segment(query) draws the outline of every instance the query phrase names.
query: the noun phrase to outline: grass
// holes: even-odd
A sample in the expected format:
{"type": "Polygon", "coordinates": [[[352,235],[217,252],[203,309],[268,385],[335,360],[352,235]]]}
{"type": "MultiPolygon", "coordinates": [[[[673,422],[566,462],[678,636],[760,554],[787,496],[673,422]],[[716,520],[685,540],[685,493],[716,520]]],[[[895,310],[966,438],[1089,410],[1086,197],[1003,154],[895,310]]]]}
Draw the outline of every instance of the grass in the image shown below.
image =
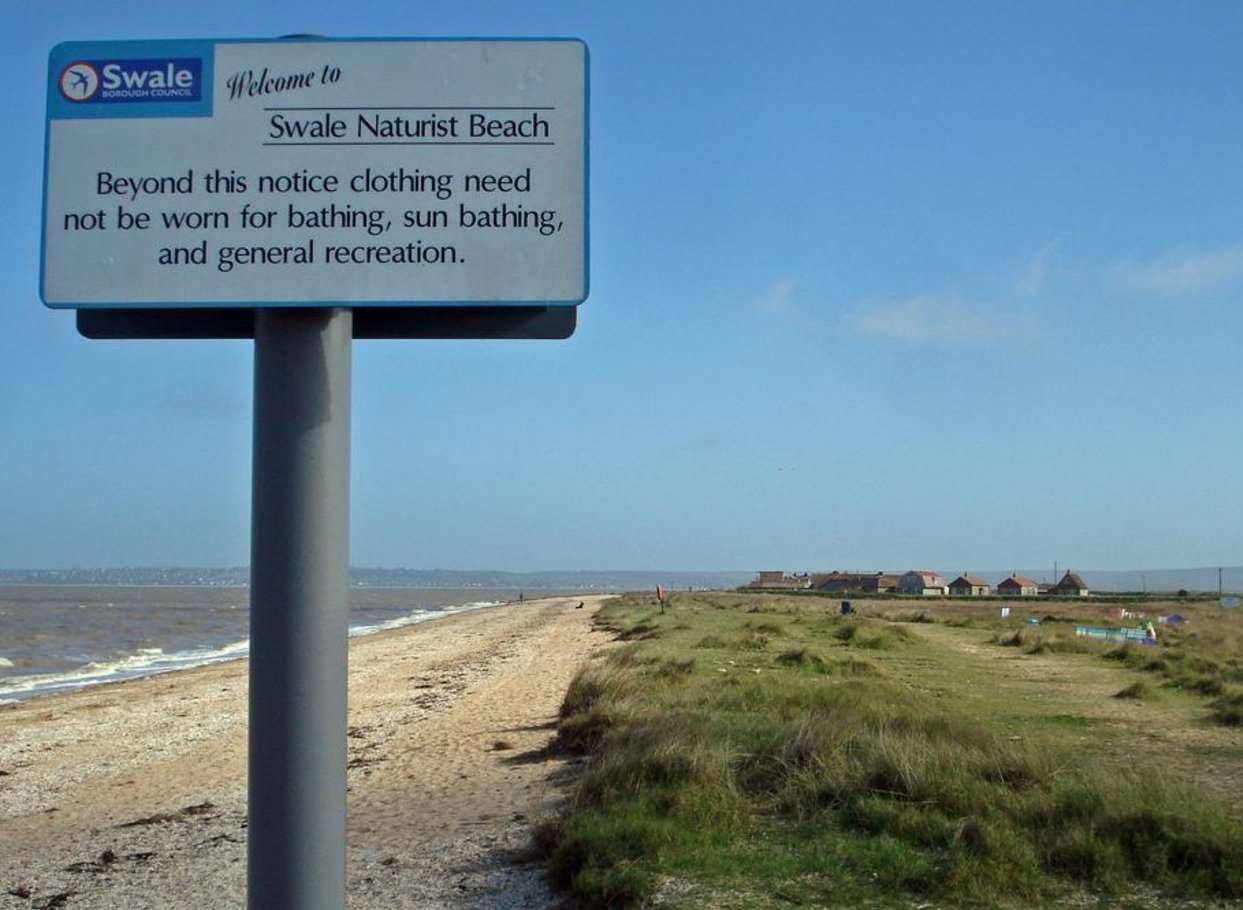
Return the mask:
{"type": "Polygon", "coordinates": [[[1217,699],[1212,704],[1213,716],[1217,723],[1234,727],[1243,726],[1243,692],[1236,691],[1217,699]]]}
{"type": "Polygon", "coordinates": [[[834,638],[849,646],[871,650],[881,650],[888,651],[897,649],[913,640],[913,634],[901,626],[886,626],[870,620],[850,619],[837,626],[832,632],[834,638]]]}
{"type": "Polygon", "coordinates": [[[1118,646],[1073,636],[1073,625],[1115,626],[1140,620],[1119,620],[1113,613],[1116,599],[1086,604],[1080,601],[1047,604],[1043,599],[1032,607],[1042,614],[1037,625],[1016,614],[1008,619],[997,616],[996,603],[945,602],[936,609],[910,610],[876,609],[875,616],[893,623],[927,623],[989,630],[992,644],[1016,648],[1021,654],[1089,654],[1154,676],[1162,686],[1212,699],[1206,716],[1210,721],[1225,726],[1240,726],[1235,709],[1243,698],[1243,616],[1237,611],[1221,611],[1211,600],[1195,599],[1164,602],[1150,600],[1143,604],[1152,620],[1161,613],[1182,613],[1192,620],[1183,626],[1157,625],[1158,645],[1129,644],[1118,646]]]}
{"type": "Polygon", "coordinates": [[[1113,697],[1120,699],[1148,701],[1153,700],[1157,694],[1153,687],[1146,681],[1142,680],[1132,683],[1116,693],[1113,697]]]}
{"type": "Polygon", "coordinates": [[[1132,669],[1152,674],[1167,688],[1179,690],[1214,699],[1210,704],[1209,719],[1224,726],[1240,726],[1238,709],[1243,700],[1243,689],[1231,684],[1240,680],[1237,658],[1221,652],[1224,648],[1238,647],[1238,639],[1232,636],[1196,635],[1173,633],[1162,648],[1156,651],[1151,647],[1127,645],[1105,651],[1102,656],[1132,669]]]}
{"type": "Polygon", "coordinates": [[[995,633],[992,639],[994,643],[1004,646],[1020,648],[1025,654],[1036,654],[1093,653],[1095,649],[1091,644],[1059,631],[1049,631],[1028,626],[1013,631],[995,633]]]}
{"type": "MultiPolygon", "coordinates": [[[[666,616],[653,615],[641,598],[619,598],[600,611],[599,622],[626,643],[578,671],[561,706],[560,743],[589,759],[563,814],[542,826],[537,836],[552,879],[589,909],[666,903],[686,907],[818,905],[907,907],[921,900],[960,905],[1021,906],[1078,899],[1085,895],[1126,897],[1140,882],[1160,899],[1243,897],[1243,827],[1217,800],[1169,780],[1136,758],[1132,772],[1096,768],[1077,751],[1090,718],[1050,712],[1020,736],[1005,733],[1005,699],[971,701],[996,713],[981,716],[963,697],[937,697],[933,684],[971,685],[950,659],[909,627],[867,616],[837,617],[812,599],[677,594],[666,616]]],[[[1048,647],[1062,638],[1023,631],[1014,648],[1048,647]]],[[[1118,692],[1119,698],[1151,699],[1157,692],[1147,679],[1118,692]]],[[[1243,713],[1243,698],[1223,697],[1222,712],[1243,713]]]]}

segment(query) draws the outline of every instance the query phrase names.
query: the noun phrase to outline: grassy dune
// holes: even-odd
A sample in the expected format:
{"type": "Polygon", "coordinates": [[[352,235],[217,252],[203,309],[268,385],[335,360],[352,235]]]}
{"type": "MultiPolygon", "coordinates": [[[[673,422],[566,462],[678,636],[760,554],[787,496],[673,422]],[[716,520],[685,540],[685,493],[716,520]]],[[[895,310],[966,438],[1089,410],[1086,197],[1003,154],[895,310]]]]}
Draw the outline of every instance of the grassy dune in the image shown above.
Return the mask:
{"type": "Polygon", "coordinates": [[[1157,689],[1143,670],[1046,640],[1003,641],[1025,628],[998,626],[977,608],[976,616],[928,607],[924,616],[833,616],[834,603],[776,596],[678,595],[664,615],[646,597],[624,597],[605,607],[598,619],[623,642],[575,676],[561,710],[560,744],[590,758],[564,813],[539,831],[552,877],[589,908],[649,904],[673,907],[1036,905],[1119,899],[1123,905],[1171,906],[1186,896],[1210,904],[1243,898],[1243,832],[1234,802],[1203,789],[1193,774],[1171,775],[1159,752],[1127,748],[1143,731],[1130,725],[1135,712],[1168,710],[1183,724],[1203,696],[1157,689]],[[1045,662],[1072,662],[1099,683],[1078,714],[1074,692],[1047,696],[1048,683],[1015,677],[1016,660],[1027,671],[1045,672],[1045,662]]]}
{"type": "MultiPolygon", "coordinates": [[[[1122,622],[1111,617],[1109,608],[1075,604],[1058,604],[1044,614],[1041,625],[1014,625],[1025,621],[1020,618],[1006,621],[953,601],[939,610],[923,610],[924,620],[965,628],[1002,628],[993,634],[992,641],[999,645],[1019,648],[1026,654],[1084,654],[1093,655],[1151,675],[1154,684],[1162,688],[1188,692],[1211,698],[1208,715],[1217,723],[1228,726],[1243,726],[1243,618],[1238,612],[1181,603],[1155,604],[1145,612],[1155,619],[1156,614],[1179,612],[1190,614],[1191,622],[1182,626],[1158,626],[1158,647],[1139,644],[1111,645],[1074,637],[1074,623],[1115,626],[1122,622]]],[[[909,622],[909,611],[883,611],[877,614],[893,622],[909,622]]]]}

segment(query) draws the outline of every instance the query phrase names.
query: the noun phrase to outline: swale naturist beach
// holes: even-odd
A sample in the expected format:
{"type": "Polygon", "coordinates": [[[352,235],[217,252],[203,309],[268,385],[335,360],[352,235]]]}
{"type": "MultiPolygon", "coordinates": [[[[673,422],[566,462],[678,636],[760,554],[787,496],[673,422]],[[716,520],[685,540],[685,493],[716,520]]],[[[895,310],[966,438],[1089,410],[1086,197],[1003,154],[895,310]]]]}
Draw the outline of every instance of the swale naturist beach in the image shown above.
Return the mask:
{"type": "MultiPolygon", "coordinates": [[[[603,597],[545,599],[463,613],[350,642],[349,825],[348,886],[349,908],[543,908],[555,903],[539,866],[525,857],[532,824],[556,805],[568,767],[545,752],[568,681],[584,659],[610,637],[592,629],[591,618],[603,597]]],[[[246,660],[237,661],[0,706],[0,908],[161,908],[241,908],[246,904],[246,660]]]]}

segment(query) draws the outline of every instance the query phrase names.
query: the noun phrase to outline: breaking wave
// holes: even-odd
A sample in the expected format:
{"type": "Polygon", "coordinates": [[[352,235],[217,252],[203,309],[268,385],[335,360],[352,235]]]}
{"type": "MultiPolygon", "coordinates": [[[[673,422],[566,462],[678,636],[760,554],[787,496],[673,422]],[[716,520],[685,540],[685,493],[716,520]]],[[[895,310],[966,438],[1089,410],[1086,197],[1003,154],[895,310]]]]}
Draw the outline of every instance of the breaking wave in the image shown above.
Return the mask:
{"type": "MultiPolygon", "coordinates": [[[[166,654],[159,648],[141,648],[136,653],[114,660],[89,662],[74,670],[60,673],[0,677],[0,704],[102,684],[150,676],[242,658],[248,656],[250,643],[247,639],[212,649],[193,649],[166,654]]],[[[351,638],[374,634],[419,623],[442,616],[498,605],[498,601],[483,601],[433,610],[415,610],[404,616],[373,624],[351,626],[348,633],[351,638]]],[[[13,666],[11,661],[0,657],[0,668],[13,666]]]]}

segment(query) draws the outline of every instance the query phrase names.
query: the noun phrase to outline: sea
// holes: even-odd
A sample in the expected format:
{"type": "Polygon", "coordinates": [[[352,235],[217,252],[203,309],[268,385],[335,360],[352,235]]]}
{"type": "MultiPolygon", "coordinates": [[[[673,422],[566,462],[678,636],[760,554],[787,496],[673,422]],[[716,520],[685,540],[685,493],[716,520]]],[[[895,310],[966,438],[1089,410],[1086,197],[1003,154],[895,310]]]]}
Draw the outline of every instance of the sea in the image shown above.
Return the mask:
{"type": "MultiPolygon", "coordinates": [[[[243,587],[99,586],[0,585],[0,704],[60,692],[240,658],[248,655],[249,590],[243,587]]],[[[518,600],[518,589],[354,587],[350,589],[349,626],[351,636],[373,634],[454,613],[518,600]]]]}

